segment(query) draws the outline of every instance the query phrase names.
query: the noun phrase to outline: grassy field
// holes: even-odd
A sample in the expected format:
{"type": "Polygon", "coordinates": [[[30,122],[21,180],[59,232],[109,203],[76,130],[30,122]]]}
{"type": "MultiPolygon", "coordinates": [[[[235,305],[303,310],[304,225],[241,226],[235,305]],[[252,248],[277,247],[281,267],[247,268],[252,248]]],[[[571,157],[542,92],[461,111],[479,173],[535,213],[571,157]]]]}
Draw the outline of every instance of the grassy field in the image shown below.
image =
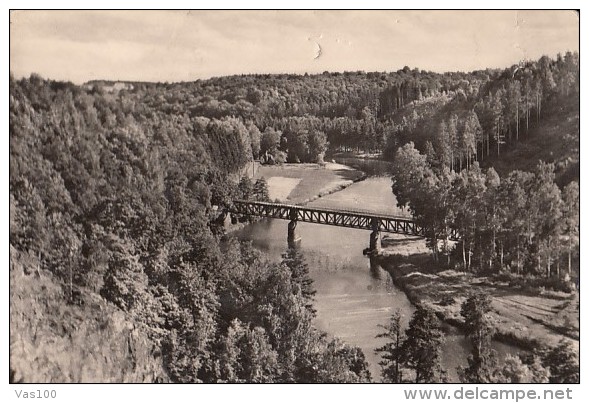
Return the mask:
{"type": "Polygon", "coordinates": [[[363,176],[362,172],[347,167],[343,165],[332,163],[327,163],[323,166],[316,164],[289,164],[269,166],[261,166],[256,174],[255,179],[263,177],[268,181],[270,196],[272,200],[278,199],[282,202],[296,204],[303,203],[315,198],[319,195],[324,195],[346,187],[363,176]]]}
{"type": "Polygon", "coordinates": [[[550,292],[534,289],[523,289],[515,288],[507,283],[486,277],[476,277],[469,274],[452,270],[438,271],[432,261],[431,255],[422,239],[405,237],[396,235],[383,239],[383,251],[380,257],[381,264],[390,272],[396,282],[405,292],[412,303],[422,303],[432,308],[441,318],[449,323],[460,326],[464,322],[460,313],[461,305],[471,293],[486,292],[492,296],[492,305],[491,320],[496,331],[496,339],[525,348],[537,346],[555,346],[563,337],[572,341],[578,351],[579,341],[579,299],[577,293],[550,292]]]}
{"type": "Polygon", "coordinates": [[[327,196],[319,198],[310,204],[311,207],[329,208],[336,209],[365,211],[369,211],[375,213],[399,216],[409,216],[408,209],[401,210],[397,205],[396,199],[391,189],[391,179],[383,177],[373,177],[356,183],[352,186],[342,191],[333,193],[327,196]]]}

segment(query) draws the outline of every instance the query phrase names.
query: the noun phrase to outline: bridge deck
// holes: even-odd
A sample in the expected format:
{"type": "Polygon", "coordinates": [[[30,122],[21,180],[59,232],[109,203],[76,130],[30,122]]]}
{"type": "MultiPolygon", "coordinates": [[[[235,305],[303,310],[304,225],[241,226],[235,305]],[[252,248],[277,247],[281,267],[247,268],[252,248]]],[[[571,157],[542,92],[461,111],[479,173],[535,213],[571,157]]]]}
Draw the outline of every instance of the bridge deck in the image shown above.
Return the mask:
{"type": "MultiPolygon", "coordinates": [[[[340,210],[292,205],[286,204],[263,202],[236,200],[231,212],[235,214],[256,216],[289,220],[360,229],[425,237],[423,229],[411,218],[376,213],[358,210],[340,210]]],[[[451,239],[458,240],[458,235],[454,231],[451,235],[451,239]]]]}

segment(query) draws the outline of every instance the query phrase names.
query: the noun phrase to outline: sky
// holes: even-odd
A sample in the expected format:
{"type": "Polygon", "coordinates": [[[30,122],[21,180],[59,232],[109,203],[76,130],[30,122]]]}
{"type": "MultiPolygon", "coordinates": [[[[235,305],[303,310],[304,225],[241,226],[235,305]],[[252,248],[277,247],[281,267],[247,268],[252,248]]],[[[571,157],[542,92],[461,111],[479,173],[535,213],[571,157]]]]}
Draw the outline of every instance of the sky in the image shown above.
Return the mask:
{"type": "Polygon", "coordinates": [[[469,71],[487,68],[504,68],[526,59],[536,59],[543,55],[555,57],[558,52],[579,51],[579,18],[574,11],[12,11],[10,15],[10,69],[17,79],[35,72],[46,78],[81,83],[95,79],[147,81],[189,81],[224,75],[258,73],[319,73],[325,71],[395,71],[406,66],[439,72],[452,71],[469,71]]]}

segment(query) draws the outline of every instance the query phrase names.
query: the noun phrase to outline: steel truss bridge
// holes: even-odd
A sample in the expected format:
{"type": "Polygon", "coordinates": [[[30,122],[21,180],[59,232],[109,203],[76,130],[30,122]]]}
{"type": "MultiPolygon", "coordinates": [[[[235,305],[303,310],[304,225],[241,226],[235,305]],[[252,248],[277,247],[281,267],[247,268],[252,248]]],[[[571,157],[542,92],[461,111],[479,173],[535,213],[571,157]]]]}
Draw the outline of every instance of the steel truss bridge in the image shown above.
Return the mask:
{"type": "MultiPolygon", "coordinates": [[[[288,220],[292,222],[305,222],[328,225],[351,228],[369,230],[375,232],[382,232],[425,237],[423,228],[410,218],[394,216],[354,210],[340,210],[308,207],[266,202],[235,200],[230,212],[237,215],[254,216],[288,220]]],[[[458,240],[459,236],[453,229],[450,235],[450,240],[458,240]]]]}

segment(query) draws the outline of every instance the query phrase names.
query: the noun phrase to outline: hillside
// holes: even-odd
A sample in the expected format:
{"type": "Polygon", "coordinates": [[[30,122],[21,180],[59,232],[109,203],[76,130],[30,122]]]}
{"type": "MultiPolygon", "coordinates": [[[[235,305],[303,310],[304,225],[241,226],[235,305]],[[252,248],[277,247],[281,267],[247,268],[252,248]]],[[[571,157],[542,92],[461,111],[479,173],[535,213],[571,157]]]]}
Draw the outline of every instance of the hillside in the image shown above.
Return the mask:
{"type": "Polygon", "coordinates": [[[64,289],[49,272],[39,269],[39,262],[27,255],[19,253],[11,246],[10,295],[10,346],[11,350],[10,371],[11,382],[42,383],[98,382],[165,382],[168,378],[164,371],[161,356],[155,347],[148,339],[143,328],[128,317],[125,313],[96,294],[83,290],[75,304],[65,304],[64,289]]]}
{"type": "Polygon", "coordinates": [[[555,105],[550,105],[550,109],[546,111],[546,117],[535,127],[531,129],[528,136],[522,136],[519,142],[512,148],[501,154],[499,158],[494,156],[481,165],[486,168],[492,165],[502,178],[514,170],[533,171],[540,160],[555,164],[556,181],[561,188],[572,181],[579,181],[580,175],[580,149],[579,100],[576,95],[555,105]]]}

